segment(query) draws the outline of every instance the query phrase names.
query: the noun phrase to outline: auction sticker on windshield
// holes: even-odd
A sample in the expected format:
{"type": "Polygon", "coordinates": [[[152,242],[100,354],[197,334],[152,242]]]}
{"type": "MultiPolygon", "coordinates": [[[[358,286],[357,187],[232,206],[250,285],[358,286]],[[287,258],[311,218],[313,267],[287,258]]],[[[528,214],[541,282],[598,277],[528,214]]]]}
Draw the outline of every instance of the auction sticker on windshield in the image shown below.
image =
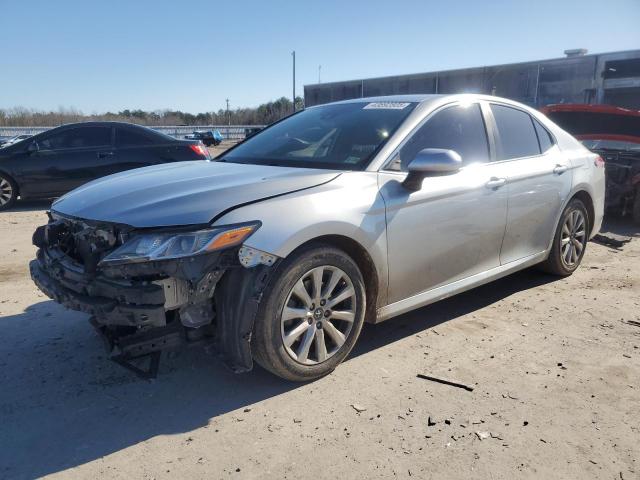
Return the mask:
{"type": "Polygon", "coordinates": [[[372,102],[364,106],[363,109],[395,109],[400,110],[405,108],[411,104],[407,102],[372,102]]]}

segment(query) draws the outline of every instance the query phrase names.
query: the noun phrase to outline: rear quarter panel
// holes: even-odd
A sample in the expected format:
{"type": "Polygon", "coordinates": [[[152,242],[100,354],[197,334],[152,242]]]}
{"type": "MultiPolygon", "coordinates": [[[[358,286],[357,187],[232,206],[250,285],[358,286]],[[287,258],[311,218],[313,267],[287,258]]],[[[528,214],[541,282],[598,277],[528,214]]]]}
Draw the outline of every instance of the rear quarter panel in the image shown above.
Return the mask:
{"type": "Polygon", "coordinates": [[[583,144],[540,113],[539,119],[549,128],[556,138],[559,147],[569,160],[572,167],[572,184],[571,193],[568,197],[567,202],[579,192],[583,191],[587,192],[593,201],[594,219],[589,238],[597,234],[601,227],[604,215],[605,193],[605,170],[603,166],[596,166],[598,155],[592,152],[582,145],[583,144]]]}

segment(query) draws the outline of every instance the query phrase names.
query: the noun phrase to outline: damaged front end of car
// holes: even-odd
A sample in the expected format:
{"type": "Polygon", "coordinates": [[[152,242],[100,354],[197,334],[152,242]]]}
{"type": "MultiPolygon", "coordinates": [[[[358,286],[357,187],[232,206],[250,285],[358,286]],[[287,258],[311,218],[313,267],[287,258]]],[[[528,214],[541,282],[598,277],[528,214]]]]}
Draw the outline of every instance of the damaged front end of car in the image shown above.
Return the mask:
{"type": "Polygon", "coordinates": [[[37,258],[30,263],[31,276],[36,285],[49,297],[68,308],[88,313],[92,324],[104,340],[111,359],[144,377],[156,376],[161,351],[188,345],[211,345],[235,372],[249,371],[252,367],[250,343],[254,317],[265,285],[278,258],[273,255],[241,245],[261,226],[258,221],[221,227],[201,226],[170,228],[138,229],[125,225],[77,219],[50,212],[48,224],[38,228],[33,236],[33,243],[38,247],[37,258]],[[140,365],[146,358],[150,361],[145,370],[140,365]]]}

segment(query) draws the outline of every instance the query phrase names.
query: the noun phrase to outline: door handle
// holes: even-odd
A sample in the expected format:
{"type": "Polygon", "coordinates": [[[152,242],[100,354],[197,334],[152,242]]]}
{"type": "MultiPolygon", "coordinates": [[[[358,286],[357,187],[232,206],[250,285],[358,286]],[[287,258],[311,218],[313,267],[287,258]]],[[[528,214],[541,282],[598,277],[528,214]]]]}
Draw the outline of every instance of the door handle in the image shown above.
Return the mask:
{"type": "Polygon", "coordinates": [[[97,156],[99,157],[97,158],[104,158],[113,156],[115,154],[112,152],[98,152],[97,156]]]}
{"type": "Polygon", "coordinates": [[[559,175],[563,173],[568,170],[568,166],[557,164],[553,170],[553,173],[559,175]]]}
{"type": "Polygon", "coordinates": [[[500,188],[506,184],[506,178],[502,178],[492,177],[491,178],[485,185],[487,188],[494,189],[500,188]]]}

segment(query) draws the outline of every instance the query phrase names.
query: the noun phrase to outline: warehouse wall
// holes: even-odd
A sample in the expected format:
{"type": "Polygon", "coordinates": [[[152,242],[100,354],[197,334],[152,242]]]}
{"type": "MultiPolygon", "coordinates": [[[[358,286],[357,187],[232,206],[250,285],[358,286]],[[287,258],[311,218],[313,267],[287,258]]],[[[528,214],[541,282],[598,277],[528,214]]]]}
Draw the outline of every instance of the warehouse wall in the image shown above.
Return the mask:
{"type": "Polygon", "coordinates": [[[532,62],[395,76],[310,85],[305,86],[305,104],[309,106],[347,99],[384,95],[423,93],[485,93],[510,98],[537,107],[555,103],[606,103],[631,108],[640,108],[640,50],[592,55],[588,55],[532,62]]]}

